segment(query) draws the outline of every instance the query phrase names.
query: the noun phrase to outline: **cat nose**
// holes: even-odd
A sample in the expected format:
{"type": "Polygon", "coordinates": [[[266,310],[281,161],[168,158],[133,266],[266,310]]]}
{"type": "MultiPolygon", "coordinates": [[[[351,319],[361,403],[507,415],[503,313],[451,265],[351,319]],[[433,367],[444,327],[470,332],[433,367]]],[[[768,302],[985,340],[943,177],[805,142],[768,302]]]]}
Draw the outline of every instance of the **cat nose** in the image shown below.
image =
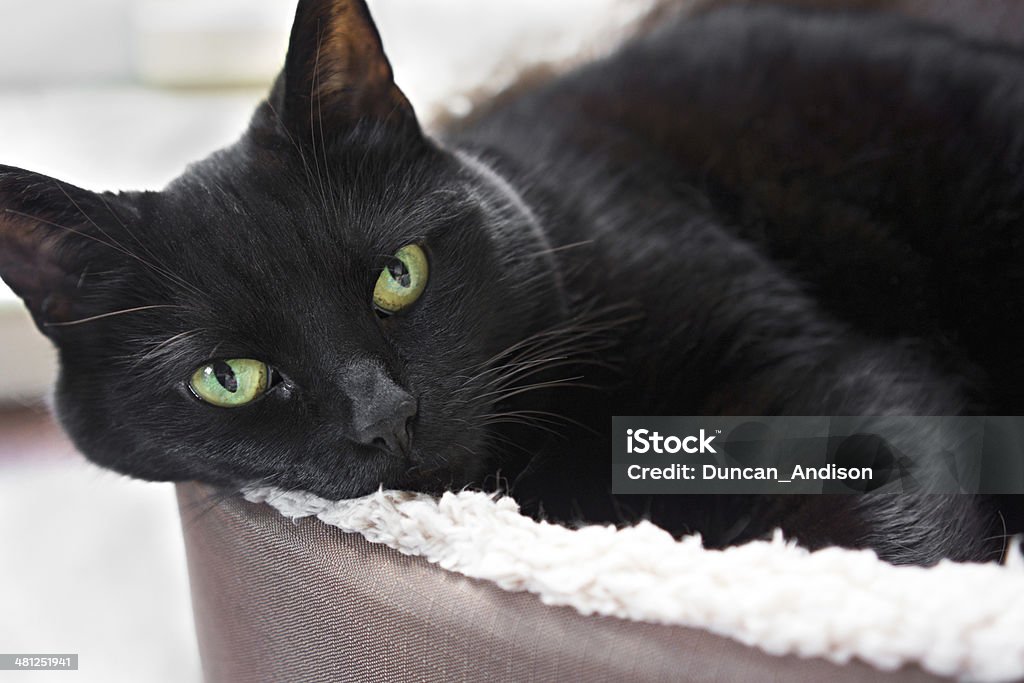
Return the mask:
{"type": "Polygon", "coordinates": [[[396,403],[372,406],[366,413],[370,422],[354,424],[355,437],[361,443],[379,448],[392,454],[401,455],[408,455],[412,434],[412,420],[417,413],[416,402],[408,394],[396,403]]]}
{"type": "Polygon", "coordinates": [[[352,419],[351,426],[353,440],[365,445],[376,447],[396,455],[406,455],[409,451],[412,434],[412,422],[417,413],[417,404],[414,398],[391,378],[382,367],[374,363],[363,362],[349,366],[344,384],[352,406],[352,419]]]}

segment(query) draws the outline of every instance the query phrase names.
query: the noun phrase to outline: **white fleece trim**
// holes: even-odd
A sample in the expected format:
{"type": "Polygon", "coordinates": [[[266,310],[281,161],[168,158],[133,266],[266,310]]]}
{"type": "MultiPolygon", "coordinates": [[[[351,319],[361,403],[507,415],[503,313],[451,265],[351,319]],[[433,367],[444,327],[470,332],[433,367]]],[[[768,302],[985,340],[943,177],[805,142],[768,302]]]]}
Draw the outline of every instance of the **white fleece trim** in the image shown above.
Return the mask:
{"type": "Polygon", "coordinates": [[[676,541],[668,533],[647,522],[625,529],[595,526],[574,530],[524,517],[513,500],[475,492],[447,493],[440,498],[386,490],[358,499],[332,502],[304,493],[262,488],[245,491],[247,500],[268,503],[290,519],[315,516],[326,523],[470,577],[491,581],[506,590],[535,592],[545,604],[572,606],[583,614],[598,614],[634,620],[706,629],[776,655],[819,657],[841,664],[855,657],[886,671],[912,662],[935,674],[976,681],[1009,681],[1024,677],[1024,558],[1015,550],[1007,564],[961,564],[945,561],[932,568],[894,566],[879,560],[873,552],[834,548],[811,552],[777,537],[724,550],[705,550],[698,535],[676,541]]]}

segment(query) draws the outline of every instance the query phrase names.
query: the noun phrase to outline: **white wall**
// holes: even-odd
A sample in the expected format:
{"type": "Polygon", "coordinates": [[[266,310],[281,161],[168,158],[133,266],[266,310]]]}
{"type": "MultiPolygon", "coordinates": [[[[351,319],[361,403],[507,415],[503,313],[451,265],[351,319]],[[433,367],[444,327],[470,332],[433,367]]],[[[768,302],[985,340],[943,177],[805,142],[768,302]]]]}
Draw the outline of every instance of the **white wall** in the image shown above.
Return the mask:
{"type": "Polygon", "coordinates": [[[263,80],[275,68],[286,41],[288,20],[294,11],[294,0],[35,0],[0,0],[0,86],[37,86],[54,84],[115,83],[143,80],[197,83],[263,80]]]}

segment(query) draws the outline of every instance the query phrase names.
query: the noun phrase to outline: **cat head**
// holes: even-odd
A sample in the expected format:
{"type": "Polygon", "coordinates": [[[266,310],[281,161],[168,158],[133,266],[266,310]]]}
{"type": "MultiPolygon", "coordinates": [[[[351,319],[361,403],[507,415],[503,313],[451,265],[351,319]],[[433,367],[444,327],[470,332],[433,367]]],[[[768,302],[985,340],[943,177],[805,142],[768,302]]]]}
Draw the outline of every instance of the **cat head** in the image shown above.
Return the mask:
{"type": "Polygon", "coordinates": [[[423,134],[412,108],[394,81],[376,29],[362,1],[301,0],[298,7],[284,69],[239,142],[197,163],[161,192],[94,193],[24,170],[0,166],[0,276],[23,298],[39,328],[58,348],[61,366],[54,402],[63,425],[86,457],[124,473],[155,480],[195,479],[232,486],[261,482],[337,497],[360,495],[381,486],[433,489],[470,482],[488,467],[514,373],[540,346],[535,335],[558,324],[564,310],[558,275],[534,217],[506,183],[469,154],[446,149],[423,134]]]}

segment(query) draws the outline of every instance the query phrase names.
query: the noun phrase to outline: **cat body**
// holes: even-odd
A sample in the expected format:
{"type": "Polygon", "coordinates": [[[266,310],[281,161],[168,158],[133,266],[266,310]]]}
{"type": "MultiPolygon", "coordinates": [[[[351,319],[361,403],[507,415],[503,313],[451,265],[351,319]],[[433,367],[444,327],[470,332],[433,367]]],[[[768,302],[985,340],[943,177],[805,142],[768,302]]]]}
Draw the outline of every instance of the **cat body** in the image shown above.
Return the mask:
{"type": "MultiPolygon", "coordinates": [[[[892,561],[930,563],[940,558],[991,559],[1003,548],[995,501],[968,496],[610,496],[611,415],[899,415],[1020,414],[1022,402],[1024,147],[1024,54],[971,42],[944,31],[881,15],[746,7],[666,19],[606,58],[549,80],[514,88],[428,138],[393,79],[368,12],[360,3],[300,2],[285,69],[240,142],[198,163],[162,192],[97,195],[13,168],[0,171],[0,270],[59,349],[63,368],[56,396],[59,417],[83,453],[104,465],[150,479],[197,479],[232,488],[258,482],[339,498],[390,487],[437,491],[469,485],[509,489],[529,512],[565,523],[652,520],[679,534],[698,530],[713,547],[761,537],[778,527],[808,546],[871,547],[892,561]],[[237,381],[219,359],[257,359],[269,369],[258,399],[237,408],[218,408],[196,393],[197,372],[237,381]],[[414,300],[392,307],[377,295],[383,279],[426,281],[414,300]],[[411,246],[426,256],[421,272],[396,256],[411,246]]],[[[933,436],[909,434],[903,446],[921,459],[942,445],[933,436]]]]}
{"type": "MultiPolygon", "coordinates": [[[[623,345],[627,378],[594,414],[714,414],[951,415],[973,412],[1016,415],[1021,409],[1022,270],[1021,233],[1024,70],[1019,53],[965,42],[945,31],[871,13],[827,14],[770,8],[725,10],[660,26],[612,57],[545,86],[509,96],[448,134],[455,143],[475,146],[537,207],[555,207],[540,221],[551,228],[562,272],[579,273],[565,288],[588,306],[635,301],[646,318],[623,345]],[[559,252],[558,244],[586,244],[559,252]]],[[[883,501],[825,498],[816,501],[720,499],[709,501],[637,500],[633,510],[674,527],[698,528],[712,544],[765,534],[777,523],[812,545],[865,543],[894,558],[905,554],[900,547],[928,545],[938,556],[981,557],[994,530],[986,504],[966,497],[906,496],[883,501]]],[[[564,462],[577,469],[610,441],[607,421],[601,438],[564,462]]],[[[922,434],[916,444],[922,457],[935,445],[922,434]]]]}

